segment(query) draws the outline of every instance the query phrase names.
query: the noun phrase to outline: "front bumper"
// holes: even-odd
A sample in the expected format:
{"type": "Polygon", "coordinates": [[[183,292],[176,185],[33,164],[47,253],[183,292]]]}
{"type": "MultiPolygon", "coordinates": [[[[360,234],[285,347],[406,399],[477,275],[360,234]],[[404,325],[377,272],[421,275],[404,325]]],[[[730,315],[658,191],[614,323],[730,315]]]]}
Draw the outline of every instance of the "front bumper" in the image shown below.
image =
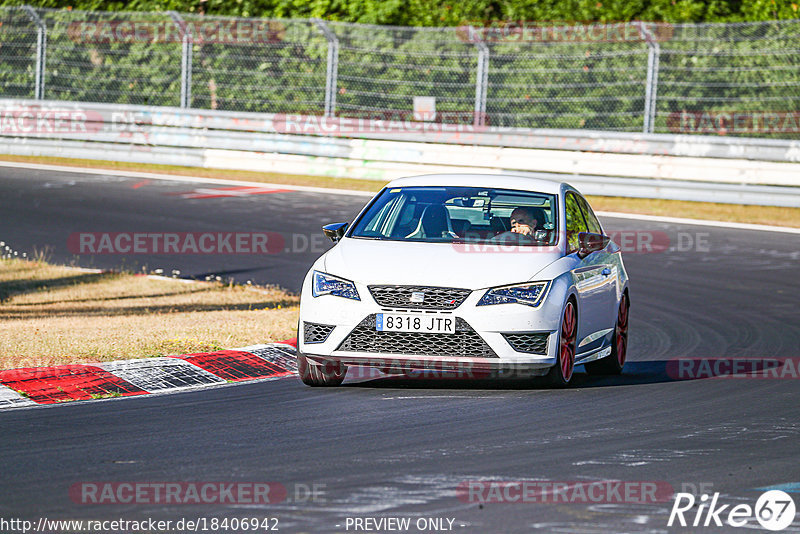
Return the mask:
{"type": "Polygon", "coordinates": [[[309,358],[318,362],[335,361],[346,364],[380,368],[389,372],[413,369],[472,370],[496,373],[524,371],[533,375],[546,373],[556,362],[557,338],[563,300],[559,284],[553,284],[542,304],[535,308],[519,304],[503,304],[487,306],[475,306],[486,290],[472,291],[462,304],[452,310],[423,310],[381,306],[375,300],[366,285],[355,283],[361,299],[357,301],[329,295],[311,297],[310,277],[306,278],[302,295],[298,339],[298,350],[309,358]],[[376,336],[386,333],[374,331],[374,314],[390,312],[419,315],[423,317],[448,317],[457,320],[457,334],[425,334],[424,343],[418,338],[402,343],[370,343],[362,341],[373,331],[376,336]],[[538,334],[536,346],[527,345],[528,352],[514,350],[522,348],[518,338],[506,337],[510,334],[538,334]],[[320,326],[312,327],[313,335],[305,339],[306,323],[320,326]],[[358,335],[362,343],[352,343],[358,335]],[[485,347],[481,351],[479,343],[485,347]]]}

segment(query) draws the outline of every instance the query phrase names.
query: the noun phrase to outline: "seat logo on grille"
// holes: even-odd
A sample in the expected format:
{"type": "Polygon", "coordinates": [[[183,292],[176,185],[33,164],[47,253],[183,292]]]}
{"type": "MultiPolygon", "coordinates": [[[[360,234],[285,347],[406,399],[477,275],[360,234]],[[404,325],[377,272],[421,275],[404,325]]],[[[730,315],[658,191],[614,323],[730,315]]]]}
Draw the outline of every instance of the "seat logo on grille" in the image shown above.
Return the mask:
{"type": "Polygon", "coordinates": [[[411,303],[423,303],[425,298],[425,296],[424,292],[412,292],[410,297],[409,299],[411,303]]]}

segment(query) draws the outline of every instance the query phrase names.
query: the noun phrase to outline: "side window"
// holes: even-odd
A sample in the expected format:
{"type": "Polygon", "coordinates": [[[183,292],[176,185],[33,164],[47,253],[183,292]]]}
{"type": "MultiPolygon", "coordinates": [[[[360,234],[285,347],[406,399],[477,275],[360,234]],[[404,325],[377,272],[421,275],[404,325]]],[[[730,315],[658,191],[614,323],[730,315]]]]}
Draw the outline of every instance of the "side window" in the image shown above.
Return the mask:
{"type": "Polygon", "coordinates": [[[587,225],[589,232],[597,234],[603,234],[601,226],[599,222],[585,198],[581,197],[577,197],[579,203],[583,212],[587,225]]]}
{"type": "Polygon", "coordinates": [[[573,193],[568,192],[565,199],[566,223],[567,253],[571,253],[579,249],[578,233],[588,231],[587,226],[577,199],[573,193]]]}

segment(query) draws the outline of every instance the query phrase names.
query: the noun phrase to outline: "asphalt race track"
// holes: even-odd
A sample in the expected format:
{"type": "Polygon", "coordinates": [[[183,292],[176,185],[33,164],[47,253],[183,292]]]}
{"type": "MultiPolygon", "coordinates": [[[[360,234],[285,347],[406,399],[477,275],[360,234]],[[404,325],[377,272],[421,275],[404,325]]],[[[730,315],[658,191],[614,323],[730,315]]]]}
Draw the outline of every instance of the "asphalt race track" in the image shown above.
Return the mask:
{"type": "Polygon", "coordinates": [[[0,207],[3,211],[2,240],[13,247],[31,253],[35,250],[47,250],[53,260],[68,262],[75,259],[68,246],[69,235],[85,232],[161,233],[178,232],[276,232],[284,239],[284,252],[264,256],[256,254],[187,254],[116,254],[78,255],[78,264],[85,267],[120,268],[138,271],[144,266],[148,272],[161,269],[169,276],[173,270],[180,270],[183,277],[201,278],[212,275],[243,282],[275,283],[290,289],[298,290],[308,266],[332,244],[321,233],[320,217],[342,220],[351,219],[368,198],[312,193],[280,193],[244,195],[241,191],[226,191],[218,194],[231,195],[214,198],[185,198],[206,195],[225,186],[67,173],[57,173],[6,168],[0,168],[0,207]]]}
{"type": "MultiPolygon", "coordinates": [[[[578,374],[573,388],[553,391],[518,382],[425,381],[402,378],[356,378],[335,389],[309,389],[293,378],[162,396],[120,399],[0,412],[0,517],[82,519],[277,518],[281,532],[355,532],[348,518],[450,518],[456,532],[664,532],[701,532],[702,528],[666,528],[672,500],[645,504],[623,502],[476,503],[456,491],[465,482],[540,480],[569,483],[604,480],[668,484],[675,490],[720,495],[719,503],[754,505],[763,488],[785,484],[800,506],[800,378],[691,378],[675,374],[674,358],[800,358],[800,240],[797,235],[606,218],[606,230],[649,232],[669,241],[670,251],[625,254],[631,281],[631,331],[629,361],[621,378],[601,378],[578,374]],[[90,482],[278,482],[288,490],[288,498],[275,504],[159,505],[90,505],[73,503],[68,492],[75,483],[90,482]],[[315,499],[305,497],[314,484],[319,492],[315,499]]],[[[268,231],[281,233],[287,245],[283,252],[269,255],[82,255],[76,262],[87,267],[180,270],[182,276],[217,275],[262,283],[278,283],[296,292],[306,268],[327,245],[317,237],[321,224],[349,220],[366,201],[366,197],[295,192],[185,199],[187,191],[215,186],[3,168],[0,172],[0,240],[27,254],[47,246],[55,261],[71,261],[67,240],[74,232],[127,232],[268,231]]],[[[783,532],[800,532],[800,521],[783,532]]],[[[725,526],[715,532],[743,530],[725,526]]]]}

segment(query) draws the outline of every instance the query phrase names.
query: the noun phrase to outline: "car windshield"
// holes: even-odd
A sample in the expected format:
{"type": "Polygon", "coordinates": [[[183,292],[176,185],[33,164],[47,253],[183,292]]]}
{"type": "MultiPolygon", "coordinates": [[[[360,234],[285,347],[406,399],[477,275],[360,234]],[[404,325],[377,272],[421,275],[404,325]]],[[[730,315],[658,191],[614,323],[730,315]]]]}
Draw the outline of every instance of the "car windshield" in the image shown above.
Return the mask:
{"type": "Polygon", "coordinates": [[[403,187],[384,189],[357,221],[348,235],[349,237],[399,241],[500,243],[527,246],[553,245],[557,236],[556,206],[555,195],[514,190],[471,187],[403,187]]]}

